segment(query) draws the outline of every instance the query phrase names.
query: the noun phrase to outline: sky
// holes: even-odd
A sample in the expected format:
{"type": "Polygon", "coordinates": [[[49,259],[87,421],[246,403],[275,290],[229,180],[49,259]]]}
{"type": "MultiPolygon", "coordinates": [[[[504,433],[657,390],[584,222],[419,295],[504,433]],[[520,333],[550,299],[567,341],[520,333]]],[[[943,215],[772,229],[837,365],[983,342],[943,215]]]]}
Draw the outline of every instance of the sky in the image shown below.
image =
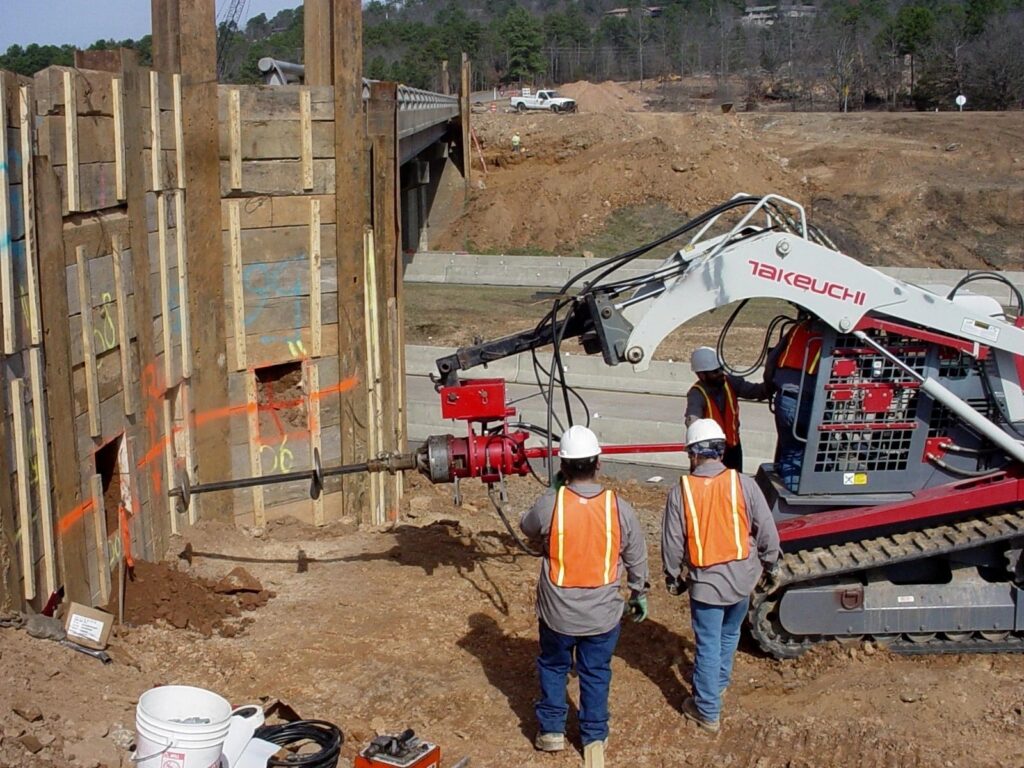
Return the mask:
{"type": "MultiPolygon", "coordinates": [[[[26,45],[31,43],[48,44],[73,44],[80,47],[86,47],[98,39],[137,39],[151,32],[150,15],[151,0],[0,0],[0,53],[13,44],[26,45]]],[[[270,18],[281,9],[299,7],[303,0],[247,0],[242,22],[262,12],[270,18]]],[[[218,14],[230,0],[215,0],[218,14]]]]}

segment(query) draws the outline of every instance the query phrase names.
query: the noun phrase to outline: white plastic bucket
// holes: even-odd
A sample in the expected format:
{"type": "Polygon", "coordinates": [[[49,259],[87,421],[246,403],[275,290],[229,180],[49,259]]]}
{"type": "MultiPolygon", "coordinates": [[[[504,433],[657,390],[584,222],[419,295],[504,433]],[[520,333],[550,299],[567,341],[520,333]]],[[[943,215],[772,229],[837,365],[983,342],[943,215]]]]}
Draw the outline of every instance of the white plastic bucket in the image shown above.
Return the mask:
{"type": "Polygon", "coordinates": [[[136,749],[133,760],[139,768],[215,768],[219,766],[224,742],[230,729],[232,710],[230,705],[223,697],[204,689],[186,686],[162,686],[145,692],[140,698],[136,713],[136,749]]]}

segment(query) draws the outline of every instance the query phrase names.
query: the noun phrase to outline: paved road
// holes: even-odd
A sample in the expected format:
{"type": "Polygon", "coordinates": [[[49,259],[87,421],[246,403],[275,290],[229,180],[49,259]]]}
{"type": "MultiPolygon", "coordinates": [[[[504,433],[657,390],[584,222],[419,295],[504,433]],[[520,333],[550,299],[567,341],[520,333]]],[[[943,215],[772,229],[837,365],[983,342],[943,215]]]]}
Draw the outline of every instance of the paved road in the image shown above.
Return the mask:
{"type": "MultiPolygon", "coordinates": [[[[625,366],[610,369],[598,358],[567,356],[570,383],[577,387],[587,403],[593,429],[603,443],[680,442],[684,439],[682,420],[685,407],[685,392],[692,380],[688,365],[664,363],[650,375],[638,376],[625,366]]],[[[444,355],[445,348],[411,346],[407,347],[408,372],[407,381],[408,419],[410,440],[418,441],[432,434],[465,434],[464,423],[441,419],[439,399],[427,374],[434,370],[433,360],[444,355]]],[[[542,426],[546,423],[546,409],[524,359],[491,366],[486,370],[475,370],[470,374],[481,377],[505,377],[511,382],[507,394],[523,420],[542,426]]],[[[751,472],[774,453],[775,435],[771,412],[762,403],[744,403],[741,409],[746,471],[751,472]]],[[[679,454],[649,454],[616,458],[625,462],[664,467],[686,467],[686,458],[679,454]]],[[[574,413],[580,423],[583,417],[574,413]]]]}

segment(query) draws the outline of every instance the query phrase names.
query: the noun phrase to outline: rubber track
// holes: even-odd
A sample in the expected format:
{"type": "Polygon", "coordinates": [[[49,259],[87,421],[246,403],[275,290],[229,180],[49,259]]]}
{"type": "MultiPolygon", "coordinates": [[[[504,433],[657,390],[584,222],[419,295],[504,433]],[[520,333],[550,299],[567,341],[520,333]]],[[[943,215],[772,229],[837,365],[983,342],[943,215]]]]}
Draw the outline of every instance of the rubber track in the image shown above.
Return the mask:
{"type": "MultiPolygon", "coordinates": [[[[1024,537],[1024,510],[975,515],[956,522],[921,530],[783,554],[780,560],[780,572],[777,584],[769,594],[759,589],[752,596],[750,612],[752,633],[764,650],[778,658],[795,658],[812,646],[837,636],[791,636],[771,619],[783,588],[792,585],[945,554],[1024,537]]],[[[899,635],[886,643],[890,650],[910,654],[945,653],[1024,652],[1024,633],[1010,633],[1005,639],[989,641],[975,633],[963,640],[936,639],[918,642],[899,635]]]]}

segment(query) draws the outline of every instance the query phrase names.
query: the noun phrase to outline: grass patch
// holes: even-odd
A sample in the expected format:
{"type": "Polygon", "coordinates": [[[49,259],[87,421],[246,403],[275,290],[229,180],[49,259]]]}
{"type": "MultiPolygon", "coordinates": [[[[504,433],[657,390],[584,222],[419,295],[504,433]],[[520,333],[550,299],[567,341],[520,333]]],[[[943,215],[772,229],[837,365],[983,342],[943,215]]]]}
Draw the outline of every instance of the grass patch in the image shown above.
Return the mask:
{"type": "MultiPolygon", "coordinates": [[[[617,209],[608,216],[603,227],[580,244],[579,249],[591,251],[599,258],[605,258],[628,251],[645,243],[650,242],[682,225],[690,217],[675,210],[660,202],[638,206],[633,206],[617,209]]],[[[666,258],[678,249],[684,242],[677,240],[658,247],[643,257],[657,259],[666,258]]]]}

